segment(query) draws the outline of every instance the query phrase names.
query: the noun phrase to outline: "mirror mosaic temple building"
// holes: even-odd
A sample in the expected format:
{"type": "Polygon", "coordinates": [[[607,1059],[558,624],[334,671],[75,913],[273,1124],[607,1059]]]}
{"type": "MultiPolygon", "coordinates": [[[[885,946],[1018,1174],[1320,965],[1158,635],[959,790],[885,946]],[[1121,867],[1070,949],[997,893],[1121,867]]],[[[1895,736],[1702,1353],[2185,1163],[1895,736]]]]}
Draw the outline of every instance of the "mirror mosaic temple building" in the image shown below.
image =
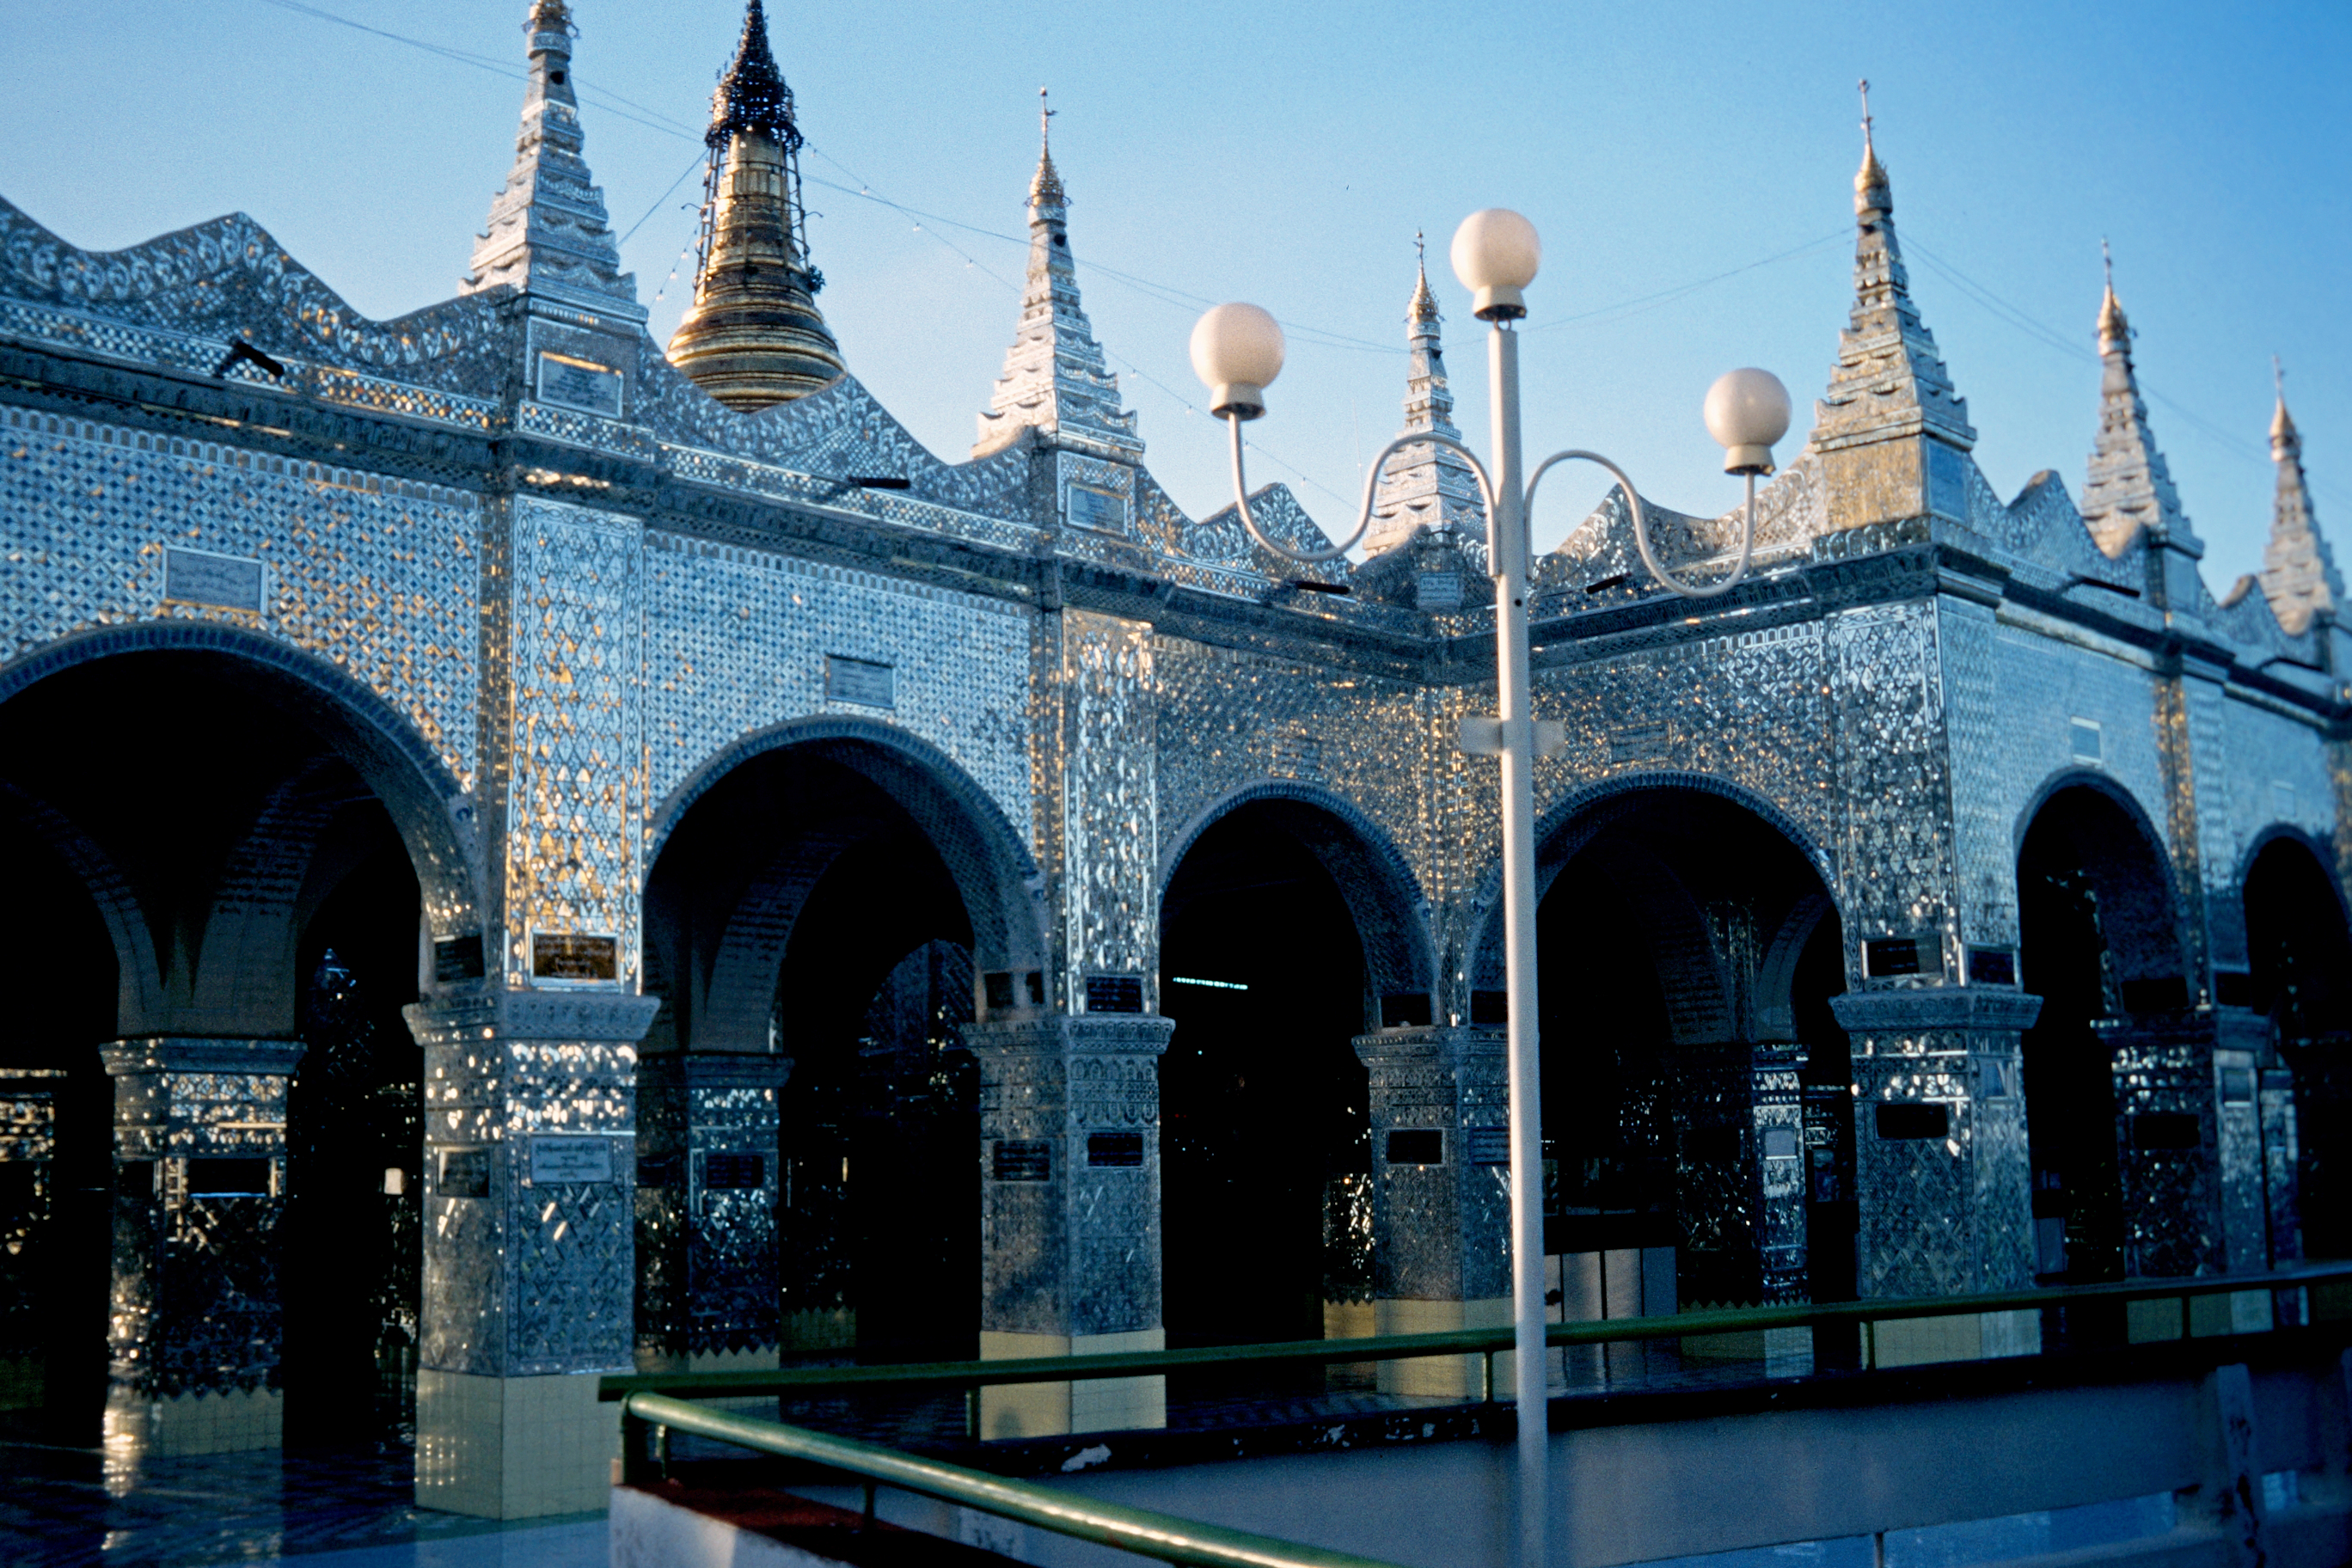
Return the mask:
{"type": "MultiPolygon", "coordinates": [[[[926,451],[843,366],[798,204],[798,131],[756,0],[715,106],[701,286],[676,341],[656,343],[583,156],[562,0],[536,0],[518,154],[458,297],[388,322],[364,320],[242,214],[107,254],[79,250],[0,200],[0,799],[10,952],[32,977],[0,1049],[0,1405],[130,1452],[272,1447],[365,1406],[413,1426],[420,1501],[508,1518],[601,1507],[615,1435],[592,1374],[635,1368],[1013,1356],[1484,1325],[1508,1318],[1496,763],[1457,750],[1458,722],[1493,704],[1476,491],[1442,448],[1409,449],[1381,481],[1370,557],[1302,583],[1224,512],[1192,519],[1160,488],[1081,303],[1067,191],[1046,152],[1027,191],[1032,252],[1015,337],[963,461],[926,451]]],[[[1647,581],[1617,496],[1538,567],[1537,701],[1570,743],[1538,771],[1548,1244],[1564,1312],[1597,1315],[2232,1271],[2352,1251],[2352,945],[2346,935],[2352,646],[2283,398],[2266,566],[2217,598],[2154,435],[2113,288],[2098,311],[2100,429],[2080,493],[2049,471],[2004,502],[1971,460],[1974,428],[1907,288],[1887,173],[1872,152],[1856,179],[1855,297],[1806,441],[1761,494],[1753,579],[1696,612],[1647,581]]],[[[988,1435],[1107,1430],[1164,1419],[1157,1379],[990,1390],[988,1435]]],[[[1424,277],[1411,294],[1405,429],[1453,430],[1438,312],[1424,277]]],[[[1737,521],[1648,511],[1670,556],[1700,574],[1736,545],[1737,521]]],[[[2034,1314],[1961,1314],[1918,1331],[1981,1355],[2030,1347],[2034,1314]]],[[[1395,1394],[1460,1394],[1474,1372],[1433,1361],[1386,1374],[1395,1394]]],[[[1320,534],[1280,485],[1253,502],[1289,539],[1320,534]]]]}

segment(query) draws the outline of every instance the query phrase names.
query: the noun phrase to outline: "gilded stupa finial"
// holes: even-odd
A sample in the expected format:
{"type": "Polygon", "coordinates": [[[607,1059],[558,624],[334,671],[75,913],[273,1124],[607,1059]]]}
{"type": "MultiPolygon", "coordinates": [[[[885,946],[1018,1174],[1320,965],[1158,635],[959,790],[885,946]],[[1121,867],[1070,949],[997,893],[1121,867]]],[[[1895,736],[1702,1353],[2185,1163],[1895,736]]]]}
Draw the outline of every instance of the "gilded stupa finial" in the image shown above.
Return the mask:
{"type": "Polygon", "coordinates": [[[1891,183],[1885,168],[1874,153],[1874,118],[1870,110],[1868,96],[1870,84],[1865,77],[1858,84],[1863,111],[1861,124],[1864,133],[1864,158],[1854,183],[1857,215],[1892,212],[1891,183]]]}
{"type": "Polygon", "coordinates": [[[1042,86],[1039,89],[1041,152],[1040,162],[1030,188],[1029,198],[1031,206],[1066,206],[1067,203],[1066,189],[1051,156],[1050,144],[1050,120],[1057,111],[1049,107],[1048,89],[1042,86]]]}
{"type": "Polygon", "coordinates": [[[2114,289],[2112,254],[2107,239],[2103,237],[2101,243],[2105,285],[2098,326],[2102,353],[2109,353],[2126,346],[2130,336],[2128,322],[2114,289]]]}
{"type": "Polygon", "coordinates": [[[1439,309],[1426,277],[1425,234],[1417,229],[1414,239],[1417,266],[1417,281],[1409,309],[1409,321],[1416,324],[1426,323],[1433,327],[1440,320],[1439,309]]]}
{"type": "Polygon", "coordinates": [[[2275,403],[2273,418],[2269,431],[2273,458],[2280,460],[2299,455],[2299,434],[2284,403],[2283,365],[2278,355],[2273,354],[2275,403]]]}

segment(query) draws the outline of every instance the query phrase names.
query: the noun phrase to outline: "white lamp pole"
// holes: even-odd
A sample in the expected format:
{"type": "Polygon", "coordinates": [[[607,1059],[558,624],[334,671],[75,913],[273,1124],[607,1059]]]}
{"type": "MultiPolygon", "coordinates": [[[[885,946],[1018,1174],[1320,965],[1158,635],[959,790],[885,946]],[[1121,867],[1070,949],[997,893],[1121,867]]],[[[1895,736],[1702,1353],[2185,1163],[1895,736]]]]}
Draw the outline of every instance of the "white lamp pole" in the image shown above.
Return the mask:
{"type": "Polygon", "coordinates": [[[1545,1559],[1548,1410],[1545,1344],[1533,777],[1535,760],[1558,753],[1566,740],[1561,723],[1534,716],[1527,608],[1531,556],[1528,521],[1537,486],[1553,465],[1572,459],[1601,466],[1625,492],[1642,559],[1655,579],[1680,595],[1705,598],[1727,592],[1745,576],[1754,550],[1755,477],[1772,471],[1771,447],[1789,427],[1790,399],[1779,380],[1762,370],[1737,370],[1717,380],[1704,412],[1711,435],[1727,448],[1725,471],[1746,476],[1744,533],[1738,564],[1728,575],[1702,589],[1676,579],[1654,558],[1638,492],[1617,465],[1592,452],[1569,449],[1548,458],[1522,487],[1517,334],[1509,324],[1527,313],[1522,291],[1538,271],[1541,244],[1532,224],[1514,211],[1486,208],[1463,221],[1450,252],[1456,277],[1474,293],[1473,313],[1488,322],[1493,476],[1465,445],[1431,431],[1412,432],[1387,444],[1369,468],[1359,521],[1344,542],[1305,552],[1268,537],[1249,510],[1240,425],[1265,414],[1265,390],[1283,368],[1284,342],[1278,323],[1257,306],[1220,304],[1201,318],[1190,341],[1195,372],[1212,389],[1212,413],[1228,421],[1238,515],[1254,539],[1277,555],[1307,564],[1330,562],[1355,545],[1370,525],[1379,477],[1391,455],[1410,446],[1444,445],[1460,453],[1474,471],[1486,504],[1489,571],[1495,580],[1499,714],[1463,721],[1462,750],[1500,757],[1507,1009],[1511,1228],[1521,1563],[1532,1568],[1545,1559]]]}

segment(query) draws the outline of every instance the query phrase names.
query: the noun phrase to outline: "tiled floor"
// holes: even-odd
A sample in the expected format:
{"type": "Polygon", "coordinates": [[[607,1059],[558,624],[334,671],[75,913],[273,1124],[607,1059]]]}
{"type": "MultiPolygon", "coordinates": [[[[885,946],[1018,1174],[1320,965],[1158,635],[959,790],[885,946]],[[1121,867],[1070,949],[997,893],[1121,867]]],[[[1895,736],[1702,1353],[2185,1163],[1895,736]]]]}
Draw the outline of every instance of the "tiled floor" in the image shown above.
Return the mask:
{"type": "Polygon", "coordinates": [[[98,1451],[0,1441],[0,1563],[11,1568],[58,1568],[85,1564],[126,1568],[205,1568],[299,1558],[309,1568],[604,1568],[605,1524],[599,1515],[513,1528],[415,1509],[411,1460],[406,1449],[206,1456],[110,1468],[98,1451]]]}

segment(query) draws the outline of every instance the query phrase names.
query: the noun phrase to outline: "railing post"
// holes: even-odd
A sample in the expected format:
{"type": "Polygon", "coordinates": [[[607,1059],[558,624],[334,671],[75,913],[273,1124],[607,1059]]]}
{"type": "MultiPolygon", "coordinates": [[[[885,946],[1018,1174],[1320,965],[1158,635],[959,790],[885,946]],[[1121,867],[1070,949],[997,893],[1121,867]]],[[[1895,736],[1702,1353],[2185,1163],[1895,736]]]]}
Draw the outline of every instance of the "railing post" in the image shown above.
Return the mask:
{"type": "Polygon", "coordinates": [[[623,1403],[623,1431],[622,1479],[626,1484],[642,1485],[653,1479],[649,1450],[651,1436],[650,1424],[632,1412],[625,1399],[623,1403]]]}
{"type": "Polygon", "coordinates": [[[656,1424],[653,1429],[656,1467],[659,1479],[667,1482],[671,1477],[670,1428],[667,1424],[656,1424]]]}
{"type": "Polygon", "coordinates": [[[1494,1363],[1495,1352],[1491,1348],[1482,1354],[1482,1403],[1491,1405],[1494,1401],[1494,1363]]]}
{"type": "Polygon", "coordinates": [[[976,1383],[967,1386],[965,1394],[965,1436],[974,1442],[980,1441],[982,1434],[982,1386],[976,1383]]]}
{"type": "Polygon", "coordinates": [[[861,1532],[869,1532],[874,1529],[877,1516],[877,1483],[871,1479],[864,1481],[863,1493],[863,1510],[859,1528],[861,1532]]]}

